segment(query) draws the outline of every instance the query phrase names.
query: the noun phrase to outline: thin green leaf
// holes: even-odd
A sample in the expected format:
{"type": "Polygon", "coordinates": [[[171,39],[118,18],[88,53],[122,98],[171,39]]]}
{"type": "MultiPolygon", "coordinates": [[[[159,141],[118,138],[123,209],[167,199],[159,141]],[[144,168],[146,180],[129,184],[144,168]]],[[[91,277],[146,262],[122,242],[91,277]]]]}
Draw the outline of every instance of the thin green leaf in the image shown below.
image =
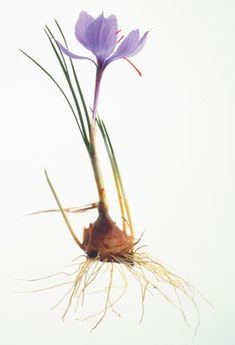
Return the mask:
{"type": "MultiPolygon", "coordinates": [[[[87,132],[85,128],[82,114],[77,97],[76,96],[70,76],[65,60],[66,59],[63,60],[61,59],[57,50],[57,49],[60,50],[57,44],[51,31],[50,32],[50,36],[46,30],[45,31],[47,36],[58,61],[64,74],[70,89],[72,96],[73,97],[80,121],[80,125],[83,133],[83,139],[86,146],[88,149],[89,143],[87,132]]],[[[75,119],[78,124],[78,121],[77,116],[75,119]]]]}
{"type": "MultiPolygon", "coordinates": [[[[59,48],[58,47],[58,51],[63,62],[65,68],[68,74],[68,70],[66,62],[63,54],[59,48]]],[[[49,32],[50,36],[50,37],[47,38],[55,39],[54,38],[53,34],[50,29],[46,24],[45,27],[46,30],[45,31],[47,35],[49,32]]]]}
{"type": "MultiPolygon", "coordinates": [[[[19,49],[21,52],[35,64],[50,78],[60,91],[66,100],[75,118],[76,118],[76,114],[71,103],[69,99],[65,93],[62,88],[51,74],[41,65],[34,59],[29,55],[21,49],[19,49]]],[[[81,129],[80,124],[77,122],[78,127],[84,141],[83,133],[81,129]]]]}
{"type": "MultiPolygon", "coordinates": [[[[77,76],[72,59],[70,58],[71,67],[73,72],[75,81],[76,83],[80,98],[81,98],[82,103],[88,127],[89,131],[90,129],[90,119],[86,105],[82,91],[77,76]]],[[[67,41],[63,32],[57,20],[55,19],[54,19],[60,33],[64,41],[66,47],[68,50],[68,46],[67,41]]]]}
{"type": "Polygon", "coordinates": [[[65,212],[63,207],[62,206],[58,196],[52,183],[50,180],[46,170],[44,171],[45,175],[50,188],[58,206],[66,224],[72,236],[75,241],[79,246],[81,249],[81,243],[78,239],[73,229],[65,212]]]}

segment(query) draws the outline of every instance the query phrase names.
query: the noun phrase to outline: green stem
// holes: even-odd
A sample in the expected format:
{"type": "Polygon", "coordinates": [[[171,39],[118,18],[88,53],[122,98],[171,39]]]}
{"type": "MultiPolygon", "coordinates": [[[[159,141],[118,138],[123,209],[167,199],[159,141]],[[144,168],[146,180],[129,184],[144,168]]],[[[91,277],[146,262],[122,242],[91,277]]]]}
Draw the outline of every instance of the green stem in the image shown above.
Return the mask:
{"type": "Polygon", "coordinates": [[[93,114],[90,127],[90,133],[89,131],[90,137],[89,136],[90,142],[90,157],[96,183],[99,196],[99,203],[100,205],[99,210],[103,210],[107,211],[108,209],[108,203],[106,195],[103,177],[99,160],[97,153],[96,142],[96,119],[98,103],[100,87],[101,80],[102,78],[103,70],[98,67],[97,68],[96,73],[95,88],[94,93],[93,110],[93,114]]]}
{"type": "Polygon", "coordinates": [[[97,153],[96,146],[96,122],[92,121],[90,129],[90,157],[93,170],[97,188],[99,196],[99,201],[101,207],[102,205],[102,209],[108,210],[108,203],[106,195],[103,177],[97,153]]]}
{"type": "MultiPolygon", "coordinates": [[[[104,123],[102,120],[98,119],[98,124],[102,135],[104,140],[105,145],[111,165],[115,182],[119,201],[123,221],[125,224],[126,220],[125,213],[126,213],[128,224],[130,230],[131,235],[134,239],[135,233],[134,226],[132,220],[129,204],[125,193],[124,187],[120,173],[116,158],[114,151],[108,132],[104,123]],[[124,211],[125,208],[125,212],[124,211]]],[[[125,230],[125,225],[123,228],[124,232],[125,230]]]]}

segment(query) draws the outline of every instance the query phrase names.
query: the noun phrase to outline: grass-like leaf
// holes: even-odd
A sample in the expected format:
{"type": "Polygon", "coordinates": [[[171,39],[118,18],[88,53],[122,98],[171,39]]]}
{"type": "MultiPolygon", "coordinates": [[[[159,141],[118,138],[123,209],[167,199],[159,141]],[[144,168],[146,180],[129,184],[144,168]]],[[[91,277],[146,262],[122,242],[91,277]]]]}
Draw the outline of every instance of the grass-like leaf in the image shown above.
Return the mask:
{"type": "MultiPolygon", "coordinates": [[[[88,134],[84,124],[83,116],[76,93],[74,89],[72,79],[65,60],[64,57],[62,59],[60,55],[62,55],[60,50],[52,33],[50,29],[46,26],[45,29],[46,34],[49,40],[56,57],[62,70],[67,82],[76,107],[80,123],[81,129],[83,133],[83,139],[85,144],[87,148],[89,147],[89,143],[88,134]]],[[[76,118],[76,122],[78,122],[77,116],[76,118]]],[[[76,74],[75,71],[74,74],[76,74]]]]}
{"type": "MultiPolygon", "coordinates": [[[[62,88],[52,75],[39,63],[33,58],[31,56],[21,49],[18,49],[28,58],[36,65],[50,78],[60,91],[66,100],[72,112],[75,119],[77,118],[76,115],[75,111],[68,97],[62,88]]],[[[78,127],[84,141],[83,133],[80,125],[78,121],[77,123],[78,127]]]]}
{"type": "Polygon", "coordinates": [[[78,239],[71,225],[64,209],[62,206],[58,196],[52,183],[50,179],[49,178],[47,171],[45,169],[45,175],[50,188],[58,206],[61,213],[68,228],[72,236],[75,241],[79,246],[81,249],[81,243],[78,239]]]}
{"type": "MultiPolygon", "coordinates": [[[[89,154],[90,154],[90,141],[89,137],[90,133],[90,118],[83,95],[76,73],[72,59],[70,59],[70,69],[68,65],[67,66],[66,60],[57,43],[52,32],[47,25],[44,30],[53,51],[63,74],[67,82],[69,89],[71,93],[71,99],[48,70],[28,54],[24,51],[20,49],[20,51],[43,71],[54,83],[60,91],[66,100],[71,110],[85,145],[89,154]]],[[[68,47],[66,39],[60,26],[56,20],[55,21],[56,25],[60,33],[66,47],[68,47]]]]}
{"type": "MultiPolygon", "coordinates": [[[[74,77],[78,91],[82,104],[83,108],[86,118],[88,128],[90,131],[90,117],[87,108],[82,91],[77,76],[72,59],[70,57],[70,62],[74,77]]],[[[63,32],[57,20],[55,18],[55,22],[60,33],[64,41],[64,43],[67,49],[68,49],[68,46],[67,41],[63,32]]]]}

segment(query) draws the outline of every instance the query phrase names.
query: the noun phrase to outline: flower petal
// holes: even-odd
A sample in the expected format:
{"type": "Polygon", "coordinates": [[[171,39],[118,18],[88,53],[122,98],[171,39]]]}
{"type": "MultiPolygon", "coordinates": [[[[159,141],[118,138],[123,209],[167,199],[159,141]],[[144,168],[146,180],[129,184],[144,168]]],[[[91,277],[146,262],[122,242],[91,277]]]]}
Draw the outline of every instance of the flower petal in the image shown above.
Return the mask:
{"type": "Polygon", "coordinates": [[[115,52],[111,57],[112,60],[121,58],[125,56],[129,56],[130,52],[131,52],[136,48],[139,38],[139,30],[134,30],[130,32],[128,36],[124,39],[115,52]]]}
{"type": "Polygon", "coordinates": [[[141,51],[145,44],[147,39],[147,34],[148,36],[149,31],[145,32],[144,34],[139,41],[135,49],[128,55],[125,57],[130,57],[137,54],[137,53],[141,51]]]}
{"type": "Polygon", "coordinates": [[[119,46],[115,53],[106,61],[106,65],[115,60],[126,57],[130,57],[138,53],[143,47],[145,43],[147,38],[148,32],[146,32],[140,39],[139,36],[139,30],[134,30],[129,33],[129,34],[122,42],[119,46]]]}
{"type": "Polygon", "coordinates": [[[110,26],[114,32],[116,36],[118,30],[117,17],[115,15],[111,15],[106,19],[107,21],[107,22],[110,26]]]}
{"type": "Polygon", "coordinates": [[[115,47],[116,43],[117,20],[115,16],[111,16],[106,19],[102,14],[94,21],[87,27],[86,34],[86,38],[87,47],[97,58],[100,62],[104,62],[104,61],[113,51],[115,47]]]}
{"type": "Polygon", "coordinates": [[[62,52],[69,57],[73,59],[85,59],[90,61],[96,65],[97,66],[96,62],[90,58],[88,57],[77,55],[71,52],[66,48],[59,42],[56,39],[56,42],[62,52]]]}
{"type": "Polygon", "coordinates": [[[87,48],[86,37],[86,32],[87,28],[95,19],[84,11],[80,13],[78,20],[75,27],[75,35],[78,41],[86,48],[87,48]]]}

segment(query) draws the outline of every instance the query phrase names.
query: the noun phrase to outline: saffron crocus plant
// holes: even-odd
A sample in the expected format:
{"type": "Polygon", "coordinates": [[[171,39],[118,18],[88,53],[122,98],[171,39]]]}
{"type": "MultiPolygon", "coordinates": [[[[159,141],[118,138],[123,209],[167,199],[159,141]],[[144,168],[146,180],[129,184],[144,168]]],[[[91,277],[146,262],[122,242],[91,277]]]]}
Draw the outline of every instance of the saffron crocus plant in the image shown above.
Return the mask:
{"type": "Polygon", "coordinates": [[[170,272],[165,266],[158,262],[143,250],[139,243],[141,239],[136,237],[130,210],[113,146],[107,129],[102,119],[97,116],[97,112],[100,84],[103,73],[111,63],[119,59],[127,60],[140,73],[129,58],[141,51],[147,39],[148,31],[140,37],[139,30],[134,30],[129,33],[126,38],[118,36],[120,32],[115,14],[105,18],[103,13],[96,18],[94,18],[85,12],[81,12],[75,27],[75,36],[79,43],[94,55],[93,57],[78,55],[70,51],[62,30],[57,21],[55,22],[61,38],[55,37],[49,28],[45,26],[45,32],[71,93],[67,94],[50,73],[35,60],[23,51],[22,52],[40,68],[54,83],[65,99],[72,113],[90,159],[96,183],[98,195],[98,200],[83,207],[73,208],[64,208],[53,185],[46,171],[47,181],[58,205],[58,209],[41,211],[36,213],[55,211],[60,212],[73,238],[80,249],[84,253],[79,260],[75,260],[76,270],[72,273],[64,273],[70,276],[74,274],[74,280],[65,296],[69,296],[67,307],[64,313],[64,318],[72,305],[83,304],[85,296],[94,282],[102,271],[108,272],[109,278],[104,290],[105,294],[104,307],[95,315],[98,319],[93,328],[94,328],[102,321],[108,310],[114,311],[114,306],[127,290],[127,281],[124,273],[128,272],[135,277],[140,286],[143,304],[146,293],[152,290],[158,292],[174,305],[184,315],[180,298],[184,295],[191,299],[192,303],[196,306],[194,299],[194,290],[190,284],[180,277],[170,272]],[[96,145],[97,129],[102,136],[112,170],[120,207],[121,219],[121,226],[119,227],[110,216],[106,192],[96,145]],[[87,106],[82,93],[73,59],[85,59],[91,61],[96,67],[96,79],[94,89],[94,97],[92,110],[87,106]],[[75,213],[84,212],[95,208],[98,212],[97,220],[83,229],[83,237],[81,241],[69,220],[69,213],[75,213]],[[123,290],[119,297],[114,298],[113,293],[114,275],[118,276],[123,282],[123,290]],[[174,296],[170,297],[163,291],[166,286],[171,286],[174,296]]]}

